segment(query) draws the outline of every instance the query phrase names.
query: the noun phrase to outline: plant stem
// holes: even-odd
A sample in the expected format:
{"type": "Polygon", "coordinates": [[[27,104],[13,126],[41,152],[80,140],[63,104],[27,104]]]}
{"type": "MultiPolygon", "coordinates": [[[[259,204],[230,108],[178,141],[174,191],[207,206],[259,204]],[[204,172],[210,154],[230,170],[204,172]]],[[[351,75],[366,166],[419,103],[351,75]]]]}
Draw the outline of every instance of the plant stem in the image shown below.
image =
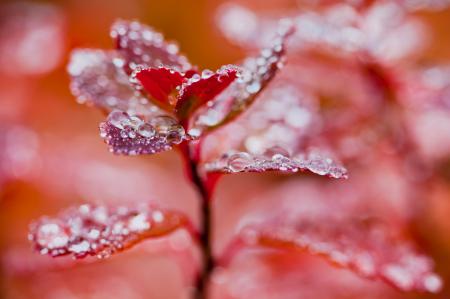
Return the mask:
{"type": "Polygon", "coordinates": [[[214,267],[214,260],[212,255],[211,240],[211,228],[212,216],[210,202],[210,191],[206,183],[201,177],[198,171],[198,149],[192,152],[186,144],[182,149],[183,155],[185,159],[187,171],[190,179],[192,183],[196,188],[200,196],[200,219],[199,240],[202,259],[202,268],[198,275],[195,287],[195,292],[193,298],[198,299],[207,299],[208,295],[207,296],[208,289],[207,289],[210,276],[214,267]]]}

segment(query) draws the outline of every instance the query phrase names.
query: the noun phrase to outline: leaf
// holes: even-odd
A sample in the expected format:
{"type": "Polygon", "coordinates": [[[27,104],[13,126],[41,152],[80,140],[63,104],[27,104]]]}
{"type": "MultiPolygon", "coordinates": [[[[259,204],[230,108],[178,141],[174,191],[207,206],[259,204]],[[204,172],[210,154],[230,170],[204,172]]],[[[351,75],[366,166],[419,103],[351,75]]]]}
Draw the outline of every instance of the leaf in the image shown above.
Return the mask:
{"type": "Polygon", "coordinates": [[[279,15],[273,14],[259,16],[247,8],[235,4],[223,6],[219,11],[217,20],[220,28],[228,39],[241,46],[248,48],[254,48],[266,43],[269,38],[275,36],[280,25],[280,18],[288,16],[297,30],[290,41],[290,51],[304,53],[310,51],[316,51],[334,56],[344,57],[353,59],[355,54],[359,54],[363,59],[369,56],[382,63],[391,63],[408,58],[421,51],[426,43],[427,33],[422,23],[417,19],[407,14],[407,8],[400,2],[385,2],[375,1],[363,9],[359,9],[350,3],[337,2],[316,11],[307,10],[307,11],[288,13],[280,11],[279,15]],[[399,41],[398,36],[405,37],[399,41]]]}
{"type": "Polygon", "coordinates": [[[332,263],[340,267],[347,268],[364,277],[374,279],[381,279],[403,291],[415,291],[438,292],[442,286],[441,278],[433,272],[433,262],[427,257],[419,253],[412,244],[399,235],[392,233],[390,228],[369,219],[360,218],[344,219],[335,216],[324,219],[318,219],[314,217],[305,217],[304,219],[288,220],[284,216],[265,223],[247,226],[243,231],[243,239],[247,244],[279,248],[286,250],[294,250],[307,251],[312,254],[323,256],[332,263]]]}
{"type": "Polygon", "coordinates": [[[285,41],[292,32],[292,30],[286,30],[274,39],[271,46],[262,50],[260,56],[246,59],[241,67],[242,71],[239,78],[213,100],[210,105],[198,113],[194,120],[193,129],[198,131],[211,130],[221,126],[233,120],[250,106],[257,97],[275,76],[277,72],[283,65],[283,61],[285,49],[285,41]]]}
{"type": "Polygon", "coordinates": [[[156,100],[158,104],[164,107],[169,107],[175,104],[176,99],[171,95],[176,92],[176,88],[182,84],[184,80],[184,75],[176,71],[163,67],[158,68],[153,68],[143,69],[135,73],[134,76],[140,83],[142,87],[152,98],[156,100]]]}
{"type": "Polygon", "coordinates": [[[214,73],[208,70],[204,70],[201,75],[195,75],[182,85],[178,98],[175,110],[176,113],[180,119],[185,119],[191,115],[196,109],[212,100],[233,82],[237,78],[238,72],[238,68],[232,65],[227,65],[222,67],[214,73]]]}
{"type": "Polygon", "coordinates": [[[123,62],[118,58],[116,52],[90,49],[77,49],[72,52],[68,66],[68,72],[71,77],[71,90],[79,103],[84,103],[95,106],[107,112],[117,109],[125,111],[131,114],[146,115],[151,115],[158,112],[159,109],[133,89],[129,82],[129,78],[122,69],[123,62]]]}
{"type": "Polygon", "coordinates": [[[125,250],[145,239],[163,236],[186,224],[184,217],[178,213],[147,206],[138,208],[117,207],[113,208],[85,204],[78,207],[68,209],[55,218],[49,218],[45,217],[33,223],[30,229],[29,238],[37,251],[44,255],[56,256],[71,255],[75,258],[83,258],[87,256],[96,256],[100,258],[106,258],[117,252],[125,250]]]}
{"type": "Polygon", "coordinates": [[[0,73],[4,76],[15,78],[18,76],[38,76],[47,74],[53,71],[62,64],[65,55],[67,44],[67,16],[62,8],[52,3],[20,2],[3,2],[0,5],[0,40],[2,40],[0,47],[0,73]]]}
{"type": "Polygon", "coordinates": [[[227,298],[265,298],[276,299],[319,298],[347,299],[354,298],[377,299],[390,298],[404,298],[404,295],[382,284],[374,283],[359,277],[348,271],[331,267],[324,263],[317,257],[294,252],[288,253],[284,251],[263,250],[241,251],[229,266],[220,268],[213,273],[212,281],[214,290],[227,298]]]}
{"type": "Polygon", "coordinates": [[[332,159],[324,157],[317,153],[311,152],[307,155],[299,154],[294,157],[290,157],[287,151],[280,147],[275,147],[267,150],[264,155],[253,155],[246,152],[233,152],[223,155],[219,160],[208,163],[205,163],[204,167],[206,171],[211,173],[215,172],[228,173],[251,172],[279,171],[295,173],[299,171],[308,171],[319,175],[328,176],[334,178],[348,178],[347,169],[333,161],[332,159]]]}
{"type": "Polygon", "coordinates": [[[110,151],[116,154],[131,155],[152,154],[169,150],[174,146],[190,138],[185,132],[182,126],[178,124],[177,120],[167,115],[161,115],[153,118],[148,122],[136,116],[131,116],[124,112],[116,110],[111,113],[106,121],[100,124],[100,135],[110,147],[110,151]]]}
{"type": "Polygon", "coordinates": [[[163,66],[181,72],[186,72],[192,68],[186,57],[179,54],[179,50],[176,44],[166,42],[161,34],[150,27],[142,24],[136,21],[130,21],[118,20],[112,25],[110,34],[115,43],[116,47],[123,57],[123,66],[127,74],[131,74],[138,66],[144,68],[155,67],[157,68],[163,66]]]}

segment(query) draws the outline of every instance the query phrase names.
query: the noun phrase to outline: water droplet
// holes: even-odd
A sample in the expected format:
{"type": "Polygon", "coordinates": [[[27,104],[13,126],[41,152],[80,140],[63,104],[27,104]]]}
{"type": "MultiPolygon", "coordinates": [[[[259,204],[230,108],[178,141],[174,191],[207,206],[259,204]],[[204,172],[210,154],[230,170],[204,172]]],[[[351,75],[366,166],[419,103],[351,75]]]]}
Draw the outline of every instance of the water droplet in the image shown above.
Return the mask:
{"type": "Polygon", "coordinates": [[[145,123],[140,126],[139,127],[137,131],[138,134],[144,137],[149,138],[153,137],[155,134],[156,133],[154,127],[147,123],[145,123]]]}
{"type": "Polygon", "coordinates": [[[115,127],[121,129],[123,129],[126,124],[128,123],[129,119],[129,118],[128,114],[122,111],[116,110],[112,112],[111,112],[108,117],[108,122],[112,124],[115,127]]]}
{"type": "Polygon", "coordinates": [[[424,286],[427,291],[434,293],[439,292],[441,289],[443,284],[441,278],[438,276],[434,274],[428,274],[424,279],[424,286]]]}
{"type": "Polygon", "coordinates": [[[141,213],[131,218],[128,224],[128,229],[133,232],[137,232],[146,230],[150,228],[150,224],[147,220],[147,218],[145,214],[141,213]]]}
{"type": "Polygon", "coordinates": [[[253,82],[246,87],[246,91],[250,93],[250,94],[254,94],[258,92],[259,92],[260,88],[261,90],[261,85],[259,81],[255,81],[253,82]]]}
{"type": "Polygon", "coordinates": [[[79,243],[73,244],[69,247],[69,249],[70,251],[76,253],[81,254],[79,253],[84,253],[88,251],[90,247],[90,243],[87,241],[85,240],[79,243]]]}
{"type": "Polygon", "coordinates": [[[136,132],[134,130],[130,130],[129,132],[128,130],[128,137],[132,139],[136,137],[136,132]]]}
{"type": "Polygon", "coordinates": [[[151,123],[159,134],[166,135],[170,133],[172,126],[177,125],[177,121],[173,118],[168,116],[159,116],[151,120],[151,123]]]}
{"type": "Polygon", "coordinates": [[[145,122],[138,117],[136,116],[132,116],[128,118],[130,119],[129,120],[127,124],[135,130],[137,130],[139,127],[141,125],[145,122]]]}
{"type": "Polygon", "coordinates": [[[289,157],[290,156],[289,152],[285,149],[279,146],[274,146],[265,150],[264,155],[265,156],[272,159],[273,161],[278,160],[289,157]]]}
{"type": "Polygon", "coordinates": [[[309,170],[314,173],[321,175],[326,175],[329,171],[329,164],[323,159],[319,157],[315,157],[309,161],[308,165],[307,165],[309,170]]]}
{"type": "Polygon", "coordinates": [[[206,79],[212,76],[213,74],[214,76],[214,72],[208,69],[206,69],[202,71],[201,77],[204,79],[206,79]]]}
{"type": "Polygon", "coordinates": [[[249,165],[253,162],[253,157],[249,154],[244,152],[240,152],[232,155],[228,158],[228,168],[233,172],[238,172],[242,171],[249,165]]]}
{"type": "Polygon", "coordinates": [[[152,214],[152,218],[154,222],[160,223],[164,221],[164,214],[160,211],[154,211],[152,214]]]}
{"type": "Polygon", "coordinates": [[[175,125],[171,127],[170,126],[170,131],[166,138],[169,143],[179,144],[180,143],[183,141],[185,135],[185,131],[183,127],[180,125],[175,125]]]}
{"type": "Polygon", "coordinates": [[[49,249],[63,247],[67,245],[69,241],[69,235],[65,231],[59,224],[55,223],[47,223],[38,228],[36,239],[38,243],[42,246],[49,249]]]}
{"type": "Polygon", "coordinates": [[[385,267],[382,271],[383,275],[391,281],[400,288],[403,289],[410,289],[414,283],[413,278],[410,272],[403,268],[397,265],[392,264],[385,267]]]}

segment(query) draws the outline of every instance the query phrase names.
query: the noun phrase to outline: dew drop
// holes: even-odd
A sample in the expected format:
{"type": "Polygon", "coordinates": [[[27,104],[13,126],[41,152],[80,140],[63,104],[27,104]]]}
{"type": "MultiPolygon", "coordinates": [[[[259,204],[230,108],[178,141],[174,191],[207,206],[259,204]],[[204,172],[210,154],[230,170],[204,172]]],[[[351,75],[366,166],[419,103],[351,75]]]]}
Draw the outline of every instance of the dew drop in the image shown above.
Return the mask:
{"type": "Polygon", "coordinates": [[[128,133],[128,137],[132,139],[136,137],[136,132],[134,130],[130,130],[128,133]]]}
{"type": "Polygon", "coordinates": [[[168,116],[159,116],[151,120],[152,125],[154,126],[156,130],[159,134],[166,135],[170,133],[171,129],[174,125],[177,125],[177,121],[173,118],[168,116]]]}
{"type": "Polygon", "coordinates": [[[85,240],[79,243],[74,244],[69,247],[69,250],[72,252],[77,253],[79,254],[84,253],[88,251],[90,247],[90,243],[87,241],[85,240]]]}
{"type": "Polygon", "coordinates": [[[259,92],[260,88],[261,90],[261,85],[259,81],[255,81],[253,82],[246,87],[246,91],[251,94],[255,94],[255,93],[259,92]]]}
{"type": "Polygon", "coordinates": [[[265,150],[264,155],[265,156],[275,161],[275,160],[279,160],[283,158],[286,158],[290,156],[289,152],[285,149],[279,146],[274,146],[265,150]]]}
{"type": "Polygon", "coordinates": [[[167,141],[170,143],[178,144],[182,142],[184,138],[185,134],[185,132],[184,128],[180,125],[175,125],[171,127],[170,126],[170,131],[168,135],[167,136],[167,141]]]}
{"type": "Polygon", "coordinates": [[[135,130],[137,130],[141,124],[142,125],[144,123],[139,117],[135,116],[131,116],[130,118],[129,116],[129,120],[127,124],[135,130]]]}
{"type": "Polygon", "coordinates": [[[150,138],[154,136],[156,132],[153,126],[147,123],[145,123],[138,127],[137,133],[143,137],[150,138]]]}
{"type": "Polygon", "coordinates": [[[116,110],[109,114],[108,119],[109,123],[110,123],[115,127],[121,129],[123,129],[129,120],[129,118],[128,114],[122,111],[116,110]]]}
{"type": "Polygon", "coordinates": [[[311,159],[308,164],[308,169],[312,172],[321,175],[326,175],[329,171],[329,164],[324,160],[319,157],[314,157],[316,158],[311,159]]]}
{"type": "Polygon", "coordinates": [[[253,162],[253,157],[249,154],[244,152],[240,152],[232,155],[228,158],[228,168],[233,172],[238,172],[242,171],[249,165],[253,162]]]}
{"type": "Polygon", "coordinates": [[[428,274],[424,279],[424,286],[427,291],[434,293],[439,292],[441,289],[443,284],[441,278],[438,276],[434,274],[428,274]]]}
{"type": "Polygon", "coordinates": [[[204,79],[206,79],[212,76],[213,74],[214,76],[214,72],[208,69],[206,69],[202,71],[201,77],[204,79]]]}
{"type": "Polygon", "coordinates": [[[141,213],[131,218],[128,224],[128,227],[130,231],[134,232],[138,232],[146,230],[150,228],[150,224],[147,220],[147,218],[145,214],[141,213]]]}
{"type": "Polygon", "coordinates": [[[42,246],[50,249],[63,247],[67,245],[69,241],[69,235],[65,231],[59,224],[55,223],[46,223],[39,227],[36,238],[38,243],[42,246]]]}

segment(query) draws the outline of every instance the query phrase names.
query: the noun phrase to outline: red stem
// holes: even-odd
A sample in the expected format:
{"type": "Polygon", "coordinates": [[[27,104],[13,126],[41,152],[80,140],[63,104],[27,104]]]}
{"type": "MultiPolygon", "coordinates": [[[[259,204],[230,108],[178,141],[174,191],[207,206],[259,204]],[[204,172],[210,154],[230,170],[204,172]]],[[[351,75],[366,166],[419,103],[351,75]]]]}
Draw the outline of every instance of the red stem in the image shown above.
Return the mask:
{"type": "Polygon", "coordinates": [[[211,195],[215,180],[203,180],[199,172],[198,166],[200,155],[200,143],[187,143],[183,143],[180,147],[185,163],[187,175],[192,183],[196,188],[199,194],[200,204],[200,218],[199,241],[202,258],[202,267],[198,275],[195,287],[194,299],[204,299],[208,298],[208,285],[212,271],[213,271],[215,264],[212,253],[211,239],[212,219],[211,205],[210,204],[211,195]]]}

